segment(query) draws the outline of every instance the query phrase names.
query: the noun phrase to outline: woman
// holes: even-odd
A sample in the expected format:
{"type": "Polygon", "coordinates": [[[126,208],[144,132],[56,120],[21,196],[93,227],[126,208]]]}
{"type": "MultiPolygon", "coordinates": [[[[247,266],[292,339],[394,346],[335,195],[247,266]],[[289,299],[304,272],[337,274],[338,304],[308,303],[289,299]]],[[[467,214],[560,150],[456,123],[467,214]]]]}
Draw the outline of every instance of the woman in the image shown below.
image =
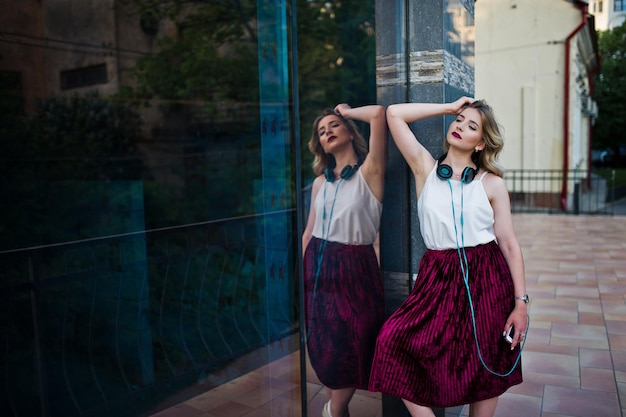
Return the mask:
{"type": "Polygon", "coordinates": [[[413,417],[435,416],[430,407],[450,407],[469,403],[471,417],[489,417],[494,415],[498,397],[510,387],[522,382],[520,350],[527,326],[527,301],[522,253],[513,228],[509,197],[500,169],[494,161],[504,145],[491,108],[485,102],[463,97],[454,102],[445,104],[410,103],[391,105],[387,111],[387,121],[394,140],[414,175],[418,200],[417,206],[421,232],[427,249],[420,263],[417,279],[409,297],[385,323],[378,337],[371,378],[370,389],[401,397],[413,417]],[[417,120],[444,115],[456,115],[447,132],[444,143],[445,153],[436,160],[416,138],[408,124],[417,120]],[[510,342],[504,337],[512,330],[510,342]]]}
{"type": "Polygon", "coordinates": [[[317,176],[313,183],[309,216],[303,236],[305,295],[305,311],[307,331],[307,346],[311,364],[319,379],[326,388],[330,398],[323,408],[323,417],[348,417],[348,405],[356,389],[367,389],[376,336],[384,319],[382,278],[374,245],[377,237],[382,208],[387,134],[384,108],[377,105],[352,108],[346,104],[338,104],[333,111],[328,109],[314,121],[309,147],[314,155],[313,170],[317,176]],[[358,120],[370,124],[369,153],[367,143],[351,120],[358,120]]]}

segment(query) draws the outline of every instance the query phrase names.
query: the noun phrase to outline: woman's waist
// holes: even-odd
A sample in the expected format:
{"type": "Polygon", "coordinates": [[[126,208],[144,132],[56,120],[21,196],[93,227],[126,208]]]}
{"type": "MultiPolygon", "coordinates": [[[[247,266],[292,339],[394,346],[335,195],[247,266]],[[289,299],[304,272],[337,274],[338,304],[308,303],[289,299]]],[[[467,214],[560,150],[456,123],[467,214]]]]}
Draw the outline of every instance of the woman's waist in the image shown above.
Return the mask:
{"type": "Polygon", "coordinates": [[[356,243],[352,242],[345,242],[341,241],[329,240],[318,237],[314,235],[311,240],[315,240],[317,244],[324,244],[328,248],[334,248],[339,250],[343,248],[347,249],[362,248],[364,249],[369,248],[373,245],[373,242],[360,242],[356,243]]]}
{"type": "Polygon", "coordinates": [[[497,248],[497,244],[496,240],[491,240],[486,242],[473,245],[466,245],[461,247],[457,247],[456,245],[448,247],[445,246],[441,247],[427,247],[427,251],[440,252],[445,252],[447,251],[456,253],[460,250],[464,250],[466,252],[481,249],[490,246],[495,245],[497,248]]]}

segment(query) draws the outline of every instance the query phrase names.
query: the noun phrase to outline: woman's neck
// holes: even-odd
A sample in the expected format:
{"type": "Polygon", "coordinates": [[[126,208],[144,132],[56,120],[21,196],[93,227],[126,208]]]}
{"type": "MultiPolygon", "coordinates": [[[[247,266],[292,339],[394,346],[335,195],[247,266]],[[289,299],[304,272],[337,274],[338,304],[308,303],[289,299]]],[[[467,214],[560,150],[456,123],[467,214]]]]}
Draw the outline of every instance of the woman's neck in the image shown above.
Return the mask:
{"type": "Polygon", "coordinates": [[[355,152],[350,153],[346,153],[338,154],[333,155],[335,159],[336,163],[335,170],[340,171],[346,166],[352,166],[358,164],[358,158],[355,152]]]}
{"type": "Polygon", "coordinates": [[[467,153],[449,152],[445,158],[445,162],[453,168],[455,172],[458,170],[462,170],[469,166],[471,167],[475,167],[475,163],[471,159],[472,153],[467,153]]]}

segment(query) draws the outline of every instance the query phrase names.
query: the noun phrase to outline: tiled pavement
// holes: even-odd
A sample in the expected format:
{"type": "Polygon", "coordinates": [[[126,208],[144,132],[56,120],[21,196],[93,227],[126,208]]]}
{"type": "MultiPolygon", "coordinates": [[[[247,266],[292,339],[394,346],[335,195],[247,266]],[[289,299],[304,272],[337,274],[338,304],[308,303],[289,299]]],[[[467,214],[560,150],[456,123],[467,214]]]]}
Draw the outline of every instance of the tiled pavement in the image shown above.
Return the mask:
{"type": "MultiPolygon", "coordinates": [[[[531,298],[529,311],[531,323],[523,356],[524,383],[511,389],[500,398],[495,417],[626,417],[626,216],[584,216],[515,214],[514,223],[524,253],[528,292],[531,298]]],[[[151,417],[299,417],[300,413],[298,355],[294,354],[274,362],[244,376],[151,417]]],[[[351,403],[351,417],[383,417],[378,394],[359,391],[351,403]]],[[[312,375],[308,383],[309,416],[318,417],[327,394],[312,375]]],[[[468,416],[467,406],[447,410],[446,417],[468,416]]]]}

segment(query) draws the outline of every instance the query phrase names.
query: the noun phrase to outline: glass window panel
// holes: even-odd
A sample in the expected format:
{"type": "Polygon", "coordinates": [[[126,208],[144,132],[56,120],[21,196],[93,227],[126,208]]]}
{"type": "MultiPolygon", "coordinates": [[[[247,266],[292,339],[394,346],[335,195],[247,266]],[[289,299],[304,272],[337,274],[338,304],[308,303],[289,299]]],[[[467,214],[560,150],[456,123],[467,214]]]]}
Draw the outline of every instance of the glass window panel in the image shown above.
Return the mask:
{"type": "Polygon", "coordinates": [[[0,119],[1,191],[0,275],[3,288],[0,311],[6,356],[0,370],[14,384],[2,393],[1,415],[128,416],[145,415],[172,407],[192,407],[214,415],[237,409],[243,414],[262,408],[264,415],[281,415],[286,408],[299,415],[301,397],[299,344],[298,267],[295,173],[301,163],[294,153],[290,80],[288,6],[287,2],[227,1],[197,2],[155,0],[107,1],[24,0],[2,10],[0,46],[0,119]]]}
{"type": "MultiPolygon", "coordinates": [[[[303,155],[301,168],[305,186],[305,198],[304,209],[306,218],[310,202],[310,186],[315,176],[311,168],[313,158],[312,153],[308,151],[307,143],[311,135],[313,122],[323,109],[331,108],[340,103],[347,103],[353,107],[377,103],[376,90],[376,64],[375,1],[345,0],[343,1],[299,1],[297,13],[298,19],[298,56],[300,120],[303,155]]],[[[320,381],[307,356],[308,416],[322,416],[322,408],[328,400],[328,393],[320,381]]],[[[372,393],[365,390],[357,390],[350,404],[351,414],[374,417],[382,413],[381,397],[379,393],[372,393]]],[[[368,138],[368,125],[358,124],[361,130],[368,138]]]]}
{"type": "MultiPolygon", "coordinates": [[[[170,0],[139,0],[112,2],[97,0],[24,0],[2,10],[0,46],[0,147],[1,169],[0,281],[3,287],[0,311],[6,356],[0,370],[12,383],[3,393],[1,415],[133,416],[150,414],[173,407],[191,407],[213,415],[238,410],[241,415],[258,410],[261,415],[300,416],[302,397],[311,399],[311,413],[324,392],[320,388],[310,398],[301,380],[306,362],[300,355],[298,286],[299,238],[296,213],[306,211],[308,201],[298,207],[298,192],[312,182],[311,156],[306,147],[312,121],[322,109],[344,101],[353,106],[376,103],[374,0],[265,2],[249,0],[197,2],[170,0]],[[290,45],[292,6],[296,7],[298,45],[290,45]],[[299,89],[294,92],[291,71],[295,55],[299,89]],[[294,115],[293,98],[299,95],[299,113],[294,115]],[[303,154],[295,154],[294,141],[299,139],[303,154]],[[300,172],[303,184],[296,184],[296,172],[300,172]]],[[[315,374],[308,368],[307,385],[315,384],[315,374]]]]}

